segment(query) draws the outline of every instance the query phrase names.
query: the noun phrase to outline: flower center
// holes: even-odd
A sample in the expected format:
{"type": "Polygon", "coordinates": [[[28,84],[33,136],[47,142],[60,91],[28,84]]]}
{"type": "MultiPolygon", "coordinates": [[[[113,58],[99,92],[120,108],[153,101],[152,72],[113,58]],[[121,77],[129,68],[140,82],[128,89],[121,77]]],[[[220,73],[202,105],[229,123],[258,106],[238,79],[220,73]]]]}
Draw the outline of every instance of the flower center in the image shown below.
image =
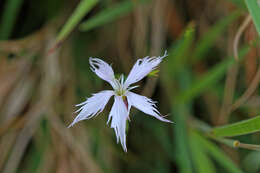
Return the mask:
{"type": "Polygon", "coordinates": [[[119,79],[115,79],[115,86],[114,91],[117,96],[124,96],[126,91],[126,89],[124,89],[124,82],[123,75],[121,75],[119,79]]]}
{"type": "Polygon", "coordinates": [[[121,87],[119,89],[115,90],[116,95],[121,96],[123,96],[125,94],[125,90],[121,87]]]}

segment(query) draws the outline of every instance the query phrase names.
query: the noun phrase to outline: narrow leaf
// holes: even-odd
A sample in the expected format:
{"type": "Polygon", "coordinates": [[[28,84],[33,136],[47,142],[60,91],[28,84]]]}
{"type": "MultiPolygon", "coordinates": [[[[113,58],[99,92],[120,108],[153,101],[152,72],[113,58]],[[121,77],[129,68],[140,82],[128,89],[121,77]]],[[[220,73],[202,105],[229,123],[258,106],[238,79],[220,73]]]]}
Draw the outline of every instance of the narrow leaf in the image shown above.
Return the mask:
{"type": "Polygon", "coordinates": [[[200,139],[197,139],[197,135],[196,135],[193,133],[191,133],[190,136],[190,142],[189,142],[191,150],[192,159],[195,164],[195,169],[196,167],[197,172],[202,173],[212,173],[216,172],[214,165],[212,161],[207,155],[205,152],[205,150],[200,144],[198,141],[200,139]]]}
{"type": "Polygon", "coordinates": [[[65,39],[71,32],[82,19],[96,4],[99,1],[97,0],[81,0],[81,1],[78,5],[76,9],[70,17],[59,33],[56,39],[56,43],[58,43],[65,39]]]}
{"type": "Polygon", "coordinates": [[[246,2],[246,4],[251,15],[253,19],[253,21],[258,32],[258,33],[260,37],[260,4],[259,0],[245,0],[246,2]]]}
{"type": "Polygon", "coordinates": [[[180,172],[183,173],[192,173],[192,167],[191,156],[189,150],[190,150],[187,136],[187,122],[186,124],[188,114],[186,105],[174,105],[172,114],[177,116],[176,117],[175,120],[176,124],[174,128],[174,135],[176,143],[176,156],[177,154],[176,160],[179,167],[180,172]]]}
{"type": "MultiPolygon", "coordinates": [[[[210,86],[211,86],[223,77],[226,72],[227,68],[231,65],[236,62],[233,57],[228,57],[220,63],[218,64],[201,77],[198,79],[191,85],[193,87],[191,87],[178,95],[177,94],[176,100],[177,102],[182,103],[186,102],[192,99],[200,94],[206,90],[204,89],[210,88],[210,86]]],[[[239,53],[240,57],[243,57],[248,51],[248,47],[244,47],[239,53]]]]}
{"type": "Polygon", "coordinates": [[[212,131],[213,134],[218,137],[225,137],[236,136],[241,135],[248,134],[260,131],[260,116],[246,120],[231,124],[219,127],[213,128],[212,131]]]}
{"type": "Polygon", "coordinates": [[[83,31],[87,31],[95,28],[105,24],[109,22],[115,21],[117,19],[130,13],[134,8],[135,7],[140,4],[149,0],[146,0],[136,1],[126,0],[126,1],[119,3],[109,8],[102,11],[90,19],[82,23],[79,27],[80,30],[83,31]]]}
{"type": "Polygon", "coordinates": [[[169,55],[168,59],[169,63],[167,63],[169,72],[171,76],[176,72],[182,68],[188,58],[187,58],[188,56],[187,55],[192,44],[194,40],[195,31],[194,27],[194,23],[190,23],[185,30],[185,31],[181,37],[178,41],[176,45],[175,43],[169,51],[169,55]]]}
{"type": "MultiPolygon", "coordinates": [[[[175,118],[176,125],[174,127],[174,135],[176,143],[176,155],[177,155],[176,159],[181,173],[191,173],[193,172],[192,167],[192,163],[189,144],[188,138],[187,127],[187,118],[191,113],[191,106],[190,102],[185,104],[173,104],[172,109],[172,115],[176,115],[175,118]]],[[[190,71],[186,68],[182,68],[182,77],[179,81],[179,82],[181,89],[187,89],[191,82],[191,75],[190,71]]]]}
{"type": "Polygon", "coordinates": [[[242,171],[226,156],[217,146],[206,139],[197,133],[194,133],[195,136],[196,134],[196,138],[200,145],[205,148],[212,157],[228,171],[226,172],[238,173],[242,173],[242,171]]]}
{"type": "Polygon", "coordinates": [[[3,40],[8,39],[12,31],[16,20],[15,20],[18,14],[20,9],[23,2],[23,0],[7,0],[6,3],[0,25],[0,40],[3,40]]]}

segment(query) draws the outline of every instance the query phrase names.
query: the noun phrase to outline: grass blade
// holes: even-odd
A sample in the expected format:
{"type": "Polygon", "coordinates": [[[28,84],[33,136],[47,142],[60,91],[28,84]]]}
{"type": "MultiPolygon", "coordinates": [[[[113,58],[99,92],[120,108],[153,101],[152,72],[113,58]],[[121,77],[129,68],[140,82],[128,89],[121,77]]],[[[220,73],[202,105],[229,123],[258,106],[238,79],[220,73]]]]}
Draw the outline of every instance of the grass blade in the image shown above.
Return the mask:
{"type": "MultiPolygon", "coordinates": [[[[180,103],[184,103],[192,99],[197,96],[211,86],[221,78],[225,73],[227,68],[231,65],[236,62],[233,57],[228,57],[220,63],[214,67],[204,75],[197,80],[192,84],[192,87],[182,92],[176,97],[176,101],[180,103]]],[[[243,57],[248,51],[248,47],[244,47],[239,53],[240,57],[243,57]]]]}
{"type": "Polygon", "coordinates": [[[236,136],[241,135],[248,134],[260,131],[260,116],[246,120],[231,124],[219,127],[213,128],[212,131],[213,134],[218,137],[225,137],[236,136]]]}
{"type": "Polygon", "coordinates": [[[194,165],[197,170],[197,172],[202,173],[215,173],[216,171],[211,159],[206,155],[205,150],[200,144],[198,141],[197,136],[192,133],[190,135],[190,143],[192,159],[195,164],[196,165],[194,165]]]}
{"type": "Polygon", "coordinates": [[[205,148],[212,157],[220,164],[229,172],[236,173],[242,173],[242,172],[227,156],[214,144],[207,140],[203,137],[197,133],[194,133],[194,136],[195,134],[197,140],[201,146],[205,148]]]}
{"type": "Polygon", "coordinates": [[[3,40],[8,39],[12,31],[16,20],[15,20],[18,14],[20,9],[23,2],[23,0],[9,0],[7,1],[6,2],[6,6],[5,6],[3,15],[1,21],[0,26],[0,40],[3,40]]]}
{"type": "MultiPolygon", "coordinates": [[[[176,115],[175,118],[176,125],[174,125],[174,135],[176,143],[176,150],[178,157],[176,157],[177,162],[181,173],[189,173],[193,172],[192,167],[192,163],[189,145],[187,129],[187,119],[190,114],[191,109],[191,105],[192,104],[189,103],[185,104],[173,104],[172,109],[172,115],[176,115]]],[[[190,84],[191,80],[191,75],[190,71],[186,68],[181,68],[182,78],[178,80],[182,89],[187,89],[190,84]]]]}
{"type": "Polygon", "coordinates": [[[187,107],[183,105],[174,105],[173,108],[173,112],[172,114],[177,116],[175,116],[175,120],[176,124],[174,128],[174,133],[176,144],[176,155],[178,155],[179,156],[175,158],[177,162],[181,173],[192,173],[192,166],[190,154],[189,150],[190,148],[189,147],[187,135],[187,126],[186,122],[188,113],[187,112],[187,107]]]}
{"type": "Polygon", "coordinates": [[[169,51],[168,64],[167,62],[169,72],[171,75],[171,76],[176,72],[182,68],[185,63],[187,59],[186,57],[188,57],[187,54],[194,40],[195,34],[194,23],[190,23],[185,30],[185,31],[181,37],[177,42],[177,44],[174,44],[170,50],[169,51]]]}
{"type": "Polygon", "coordinates": [[[258,32],[258,33],[260,37],[260,4],[259,0],[245,0],[246,2],[246,4],[251,15],[253,19],[253,21],[258,32]]]}
{"type": "Polygon", "coordinates": [[[99,0],[81,0],[81,1],[78,5],[76,9],[70,17],[59,33],[56,39],[56,43],[58,44],[67,37],[76,26],[89,11],[95,6],[98,1],[99,0]]]}
{"type": "Polygon", "coordinates": [[[80,30],[83,31],[87,31],[103,25],[109,22],[111,22],[117,19],[130,13],[134,8],[135,7],[141,3],[144,2],[148,1],[149,0],[136,1],[126,0],[126,1],[119,3],[109,8],[102,11],[101,12],[90,19],[82,23],[79,27],[80,30]]]}

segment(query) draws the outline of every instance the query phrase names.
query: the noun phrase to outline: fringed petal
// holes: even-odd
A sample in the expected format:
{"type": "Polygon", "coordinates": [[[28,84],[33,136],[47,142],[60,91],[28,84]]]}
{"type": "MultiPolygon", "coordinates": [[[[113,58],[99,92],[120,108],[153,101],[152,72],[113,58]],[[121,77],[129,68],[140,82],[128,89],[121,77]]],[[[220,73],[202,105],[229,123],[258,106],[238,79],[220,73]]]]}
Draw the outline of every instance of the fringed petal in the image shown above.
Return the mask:
{"type": "Polygon", "coordinates": [[[121,141],[120,142],[122,146],[124,151],[127,152],[126,141],[126,122],[128,118],[128,110],[121,96],[115,96],[114,99],[115,100],[109,115],[108,122],[107,122],[108,124],[111,119],[111,128],[113,128],[115,132],[117,138],[117,142],[121,141]]]}
{"type": "Polygon", "coordinates": [[[171,123],[173,122],[162,117],[160,113],[157,109],[154,101],[149,98],[148,98],[144,96],[139,95],[132,92],[127,92],[126,96],[127,96],[129,106],[133,106],[141,111],[158,119],[162,121],[171,123]]]}
{"type": "Polygon", "coordinates": [[[72,123],[71,123],[69,127],[73,126],[76,123],[82,120],[89,119],[97,115],[101,112],[102,112],[108,102],[110,98],[114,93],[114,92],[110,90],[106,90],[92,95],[93,96],[89,98],[88,97],[86,101],[75,106],[81,106],[81,108],[75,112],[79,112],[79,113],[72,123]]]}

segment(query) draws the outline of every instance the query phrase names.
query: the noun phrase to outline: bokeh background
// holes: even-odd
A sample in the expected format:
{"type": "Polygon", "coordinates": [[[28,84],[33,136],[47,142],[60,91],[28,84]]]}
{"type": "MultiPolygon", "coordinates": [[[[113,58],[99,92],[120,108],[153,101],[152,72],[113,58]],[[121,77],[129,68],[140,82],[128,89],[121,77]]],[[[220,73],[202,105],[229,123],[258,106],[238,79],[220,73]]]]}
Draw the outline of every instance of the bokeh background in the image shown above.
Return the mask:
{"type": "MultiPolygon", "coordinates": [[[[226,138],[216,127],[259,116],[260,99],[258,85],[260,78],[260,68],[259,64],[260,48],[258,42],[259,35],[244,0],[99,0],[0,0],[0,7],[0,173],[83,173],[87,172],[94,173],[144,173],[168,173],[172,172],[189,173],[195,172],[204,173],[224,172],[231,173],[242,172],[255,173],[260,172],[259,133],[226,138]],[[120,144],[117,144],[114,132],[106,123],[112,103],[112,99],[101,114],[90,120],[80,122],[71,128],[66,128],[75,117],[76,104],[82,102],[93,93],[110,88],[108,84],[96,76],[89,68],[89,57],[98,57],[111,64],[116,74],[124,73],[126,76],[137,59],[142,57],[163,55],[166,49],[169,55],[160,65],[157,72],[150,75],[139,83],[140,87],[135,89],[136,93],[148,96],[157,101],[159,111],[177,124],[163,123],[132,108],[130,115],[131,121],[128,125],[127,134],[128,153],[124,153],[120,144]]],[[[255,120],[255,129],[260,128],[260,122],[255,120]]]]}

